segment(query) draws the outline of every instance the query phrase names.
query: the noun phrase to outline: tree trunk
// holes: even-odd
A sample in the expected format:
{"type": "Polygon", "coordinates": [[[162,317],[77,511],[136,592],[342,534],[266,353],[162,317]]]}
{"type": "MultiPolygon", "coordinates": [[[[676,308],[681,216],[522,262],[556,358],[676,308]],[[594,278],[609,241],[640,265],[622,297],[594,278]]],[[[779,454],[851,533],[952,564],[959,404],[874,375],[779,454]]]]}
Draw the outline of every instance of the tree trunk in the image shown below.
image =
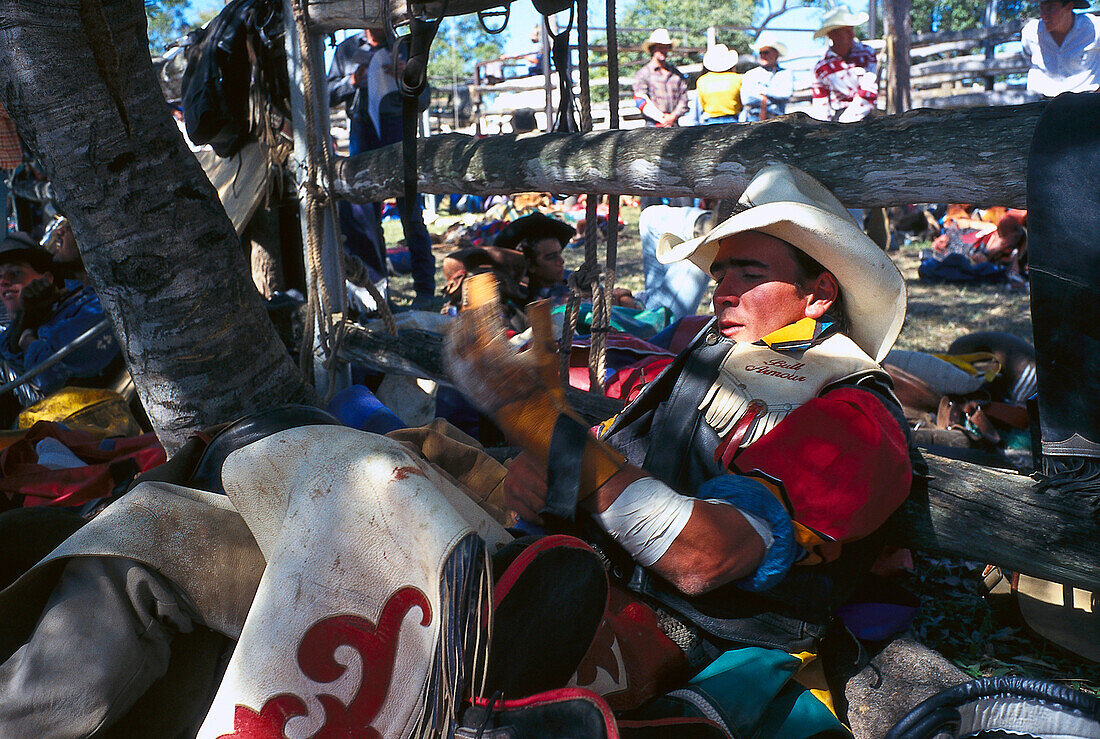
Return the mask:
{"type": "Polygon", "coordinates": [[[911,0],[884,0],[884,38],[886,42],[888,74],[887,79],[887,97],[886,112],[892,115],[902,113],[909,110],[911,103],[910,80],[910,54],[911,22],[910,18],[911,0]]]}
{"type": "Polygon", "coordinates": [[[252,283],[239,240],[214,191],[168,113],[149,58],[145,17],[141,0],[0,0],[0,91],[25,143],[38,155],[53,184],[57,206],[70,218],[85,264],[118,337],[140,397],[159,437],[170,453],[195,429],[282,402],[310,402],[314,396],[280,343],[252,283]]]}
{"type": "MultiPolygon", "coordinates": [[[[1027,146],[1045,102],[1018,106],[946,111],[919,110],[847,124],[820,122],[798,113],[750,125],[722,125],[671,129],[647,128],[579,134],[550,134],[529,137],[497,136],[480,139],[459,134],[436,135],[419,143],[420,184],[422,192],[492,194],[538,191],[572,194],[587,192],[736,199],[761,166],[778,161],[798,166],[817,178],[850,207],[877,207],[925,202],[952,202],[1025,207],[1027,146]],[[975,146],[974,131],[981,131],[981,147],[975,146]]],[[[378,201],[401,193],[400,144],[338,160],[335,188],[339,197],[360,202],[378,201]]]]}

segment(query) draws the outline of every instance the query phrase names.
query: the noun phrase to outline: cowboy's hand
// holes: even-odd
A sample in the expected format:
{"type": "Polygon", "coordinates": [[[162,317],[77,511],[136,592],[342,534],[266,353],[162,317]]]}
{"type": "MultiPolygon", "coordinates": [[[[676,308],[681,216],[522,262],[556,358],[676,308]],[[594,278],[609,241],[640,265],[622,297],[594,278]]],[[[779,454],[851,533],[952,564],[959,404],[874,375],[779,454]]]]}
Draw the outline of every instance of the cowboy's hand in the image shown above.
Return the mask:
{"type": "Polygon", "coordinates": [[[538,513],[545,506],[547,490],[547,477],[546,466],[528,452],[523,452],[510,463],[503,487],[505,504],[523,520],[540,525],[544,523],[538,513]]]}
{"type": "Polygon", "coordinates": [[[23,288],[20,295],[19,303],[23,316],[23,321],[22,325],[24,329],[36,329],[49,319],[52,305],[57,301],[58,292],[51,275],[46,275],[32,281],[23,288]]]}

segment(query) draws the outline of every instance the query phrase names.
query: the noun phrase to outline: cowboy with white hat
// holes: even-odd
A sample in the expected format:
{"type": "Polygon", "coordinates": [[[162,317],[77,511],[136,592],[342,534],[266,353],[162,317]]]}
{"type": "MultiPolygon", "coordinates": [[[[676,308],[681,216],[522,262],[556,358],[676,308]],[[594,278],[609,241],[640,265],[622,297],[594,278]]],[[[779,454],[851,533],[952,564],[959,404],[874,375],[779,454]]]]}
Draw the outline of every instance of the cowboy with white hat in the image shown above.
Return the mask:
{"type": "Polygon", "coordinates": [[[702,64],[706,72],[697,80],[697,90],[700,106],[705,117],[706,125],[735,122],[742,108],[740,93],[742,82],[742,75],[734,71],[739,59],[738,51],[729,48],[724,44],[715,44],[704,53],[702,64]]]}
{"type": "Polygon", "coordinates": [[[781,42],[761,39],[753,44],[752,48],[757,54],[761,65],[750,70],[743,76],[741,89],[742,121],[758,121],[784,114],[787,103],[793,94],[794,86],[793,74],[790,70],[779,66],[779,59],[787,54],[787,49],[781,42]]]}
{"type": "Polygon", "coordinates": [[[830,578],[827,572],[865,573],[875,557],[872,535],[908,495],[911,474],[903,415],[879,362],[897,337],[905,312],[904,282],[898,269],[855,225],[840,202],[813,178],[786,165],[772,165],[755,176],[739,202],[742,210],[696,239],[665,236],[657,254],[663,262],[689,260],[714,278],[714,316],[683,318],[673,339],[684,349],[619,415],[602,426],[598,440],[582,432],[556,387],[556,361],[540,362],[541,338],[531,341],[536,351],[510,356],[502,338],[488,338],[476,311],[464,312],[448,340],[449,375],[524,453],[511,464],[504,485],[505,502],[524,520],[553,526],[546,513],[591,518],[593,542],[616,564],[612,575],[676,617],[714,655],[751,644],[775,649],[773,656],[813,649],[832,613],[859,576],[830,578]],[[574,476],[572,505],[562,512],[561,475],[574,476]]]}
{"type": "Polygon", "coordinates": [[[831,45],[821,60],[815,65],[812,92],[811,115],[820,120],[852,122],[864,119],[874,110],[877,94],[877,62],[874,50],[855,39],[854,28],[868,21],[867,13],[852,13],[847,7],[839,6],[826,13],[821,26],[814,34],[814,39],[828,37],[831,45]]]}
{"type": "Polygon", "coordinates": [[[679,119],[688,111],[688,86],[683,74],[668,61],[667,55],[679,42],[671,37],[667,29],[659,28],[652,32],[647,40],[641,46],[651,58],[634,76],[633,85],[635,102],[646,119],[646,126],[675,127],[679,119]]]}
{"type": "Polygon", "coordinates": [[[1039,18],[1030,20],[1021,31],[1022,52],[1030,65],[1027,78],[1027,90],[1050,98],[1065,92],[1089,92],[1100,89],[1100,55],[1094,51],[1100,41],[1100,19],[1088,13],[1075,13],[1074,9],[1081,10],[1089,7],[1089,0],[1041,0],[1037,3],[1039,18]]]}

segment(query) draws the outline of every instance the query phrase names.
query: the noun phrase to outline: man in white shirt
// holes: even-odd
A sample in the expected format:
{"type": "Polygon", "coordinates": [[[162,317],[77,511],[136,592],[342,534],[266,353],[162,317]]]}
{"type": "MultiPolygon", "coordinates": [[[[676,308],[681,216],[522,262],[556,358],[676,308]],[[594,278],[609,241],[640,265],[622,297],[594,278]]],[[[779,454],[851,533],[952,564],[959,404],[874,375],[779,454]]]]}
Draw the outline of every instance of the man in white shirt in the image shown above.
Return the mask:
{"type": "Polygon", "coordinates": [[[786,47],[779,42],[769,41],[759,41],[752,46],[757,53],[762,65],[744,73],[740,93],[743,106],[742,113],[742,121],[759,121],[784,114],[786,105],[793,93],[794,81],[792,72],[780,66],[777,60],[786,54],[786,47]]]}
{"type": "Polygon", "coordinates": [[[1089,7],[1087,0],[1042,0],[1039,4],[1039,19],[1029,21],[1021,32],[1022,52],[1031,65],[1027,78],[1027,90],[1047,97],[1053,97],[1065,92],[1090,92],[1100,88],[1100,18],[1087,14],[1074,14],[1074,8],[1083,9],[1089,7]]]}

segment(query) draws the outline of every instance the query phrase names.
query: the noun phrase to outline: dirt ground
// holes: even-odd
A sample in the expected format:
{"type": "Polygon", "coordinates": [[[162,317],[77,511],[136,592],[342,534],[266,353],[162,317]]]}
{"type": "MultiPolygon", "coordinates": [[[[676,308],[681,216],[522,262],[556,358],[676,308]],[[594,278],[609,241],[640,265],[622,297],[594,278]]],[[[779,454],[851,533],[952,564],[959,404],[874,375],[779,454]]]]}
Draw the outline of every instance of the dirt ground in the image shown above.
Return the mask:
{"type": "MultiPolygon", "coordinates": [[[[1000,285],[931,285],[921,282],[917,276],[919,250],[930,245],[926,242],[917,242],[891,254],[905,276],[908,293],[908,314],[896,347],[900,349],[927,351],[945,351],[954,339],[971,332],[989,330],[1005,331],[1031,341],[1031,322],[1027,292],[1011,291],[1000,285]]],[[[620,233],[617,251],[617,285],[637,292],[644,288],[642,268],[641,244],[637,227],[638,209],[625,207],[623,215],[626,226],[620,233]]],[[[392,279],[392,293],[398,306],[407,304],[413,296],[410,276],[398,276],[392,279]]],[[[574,269],[584,261],[583,247],[566,249],[565,255],[567,268],[574,269]]],[[[401,237],[400,224],[394,219],[385,223],[388,243],[396,243],[401,237]]],[[[709,293],[700,306],[700,313],[709,312],[709,293]]],[[[435,251],[438,265],[448,249],[440,248],[435,251]]],[[[442,285],[441,273],[437,272],[437,285],[442,285]]]]}

